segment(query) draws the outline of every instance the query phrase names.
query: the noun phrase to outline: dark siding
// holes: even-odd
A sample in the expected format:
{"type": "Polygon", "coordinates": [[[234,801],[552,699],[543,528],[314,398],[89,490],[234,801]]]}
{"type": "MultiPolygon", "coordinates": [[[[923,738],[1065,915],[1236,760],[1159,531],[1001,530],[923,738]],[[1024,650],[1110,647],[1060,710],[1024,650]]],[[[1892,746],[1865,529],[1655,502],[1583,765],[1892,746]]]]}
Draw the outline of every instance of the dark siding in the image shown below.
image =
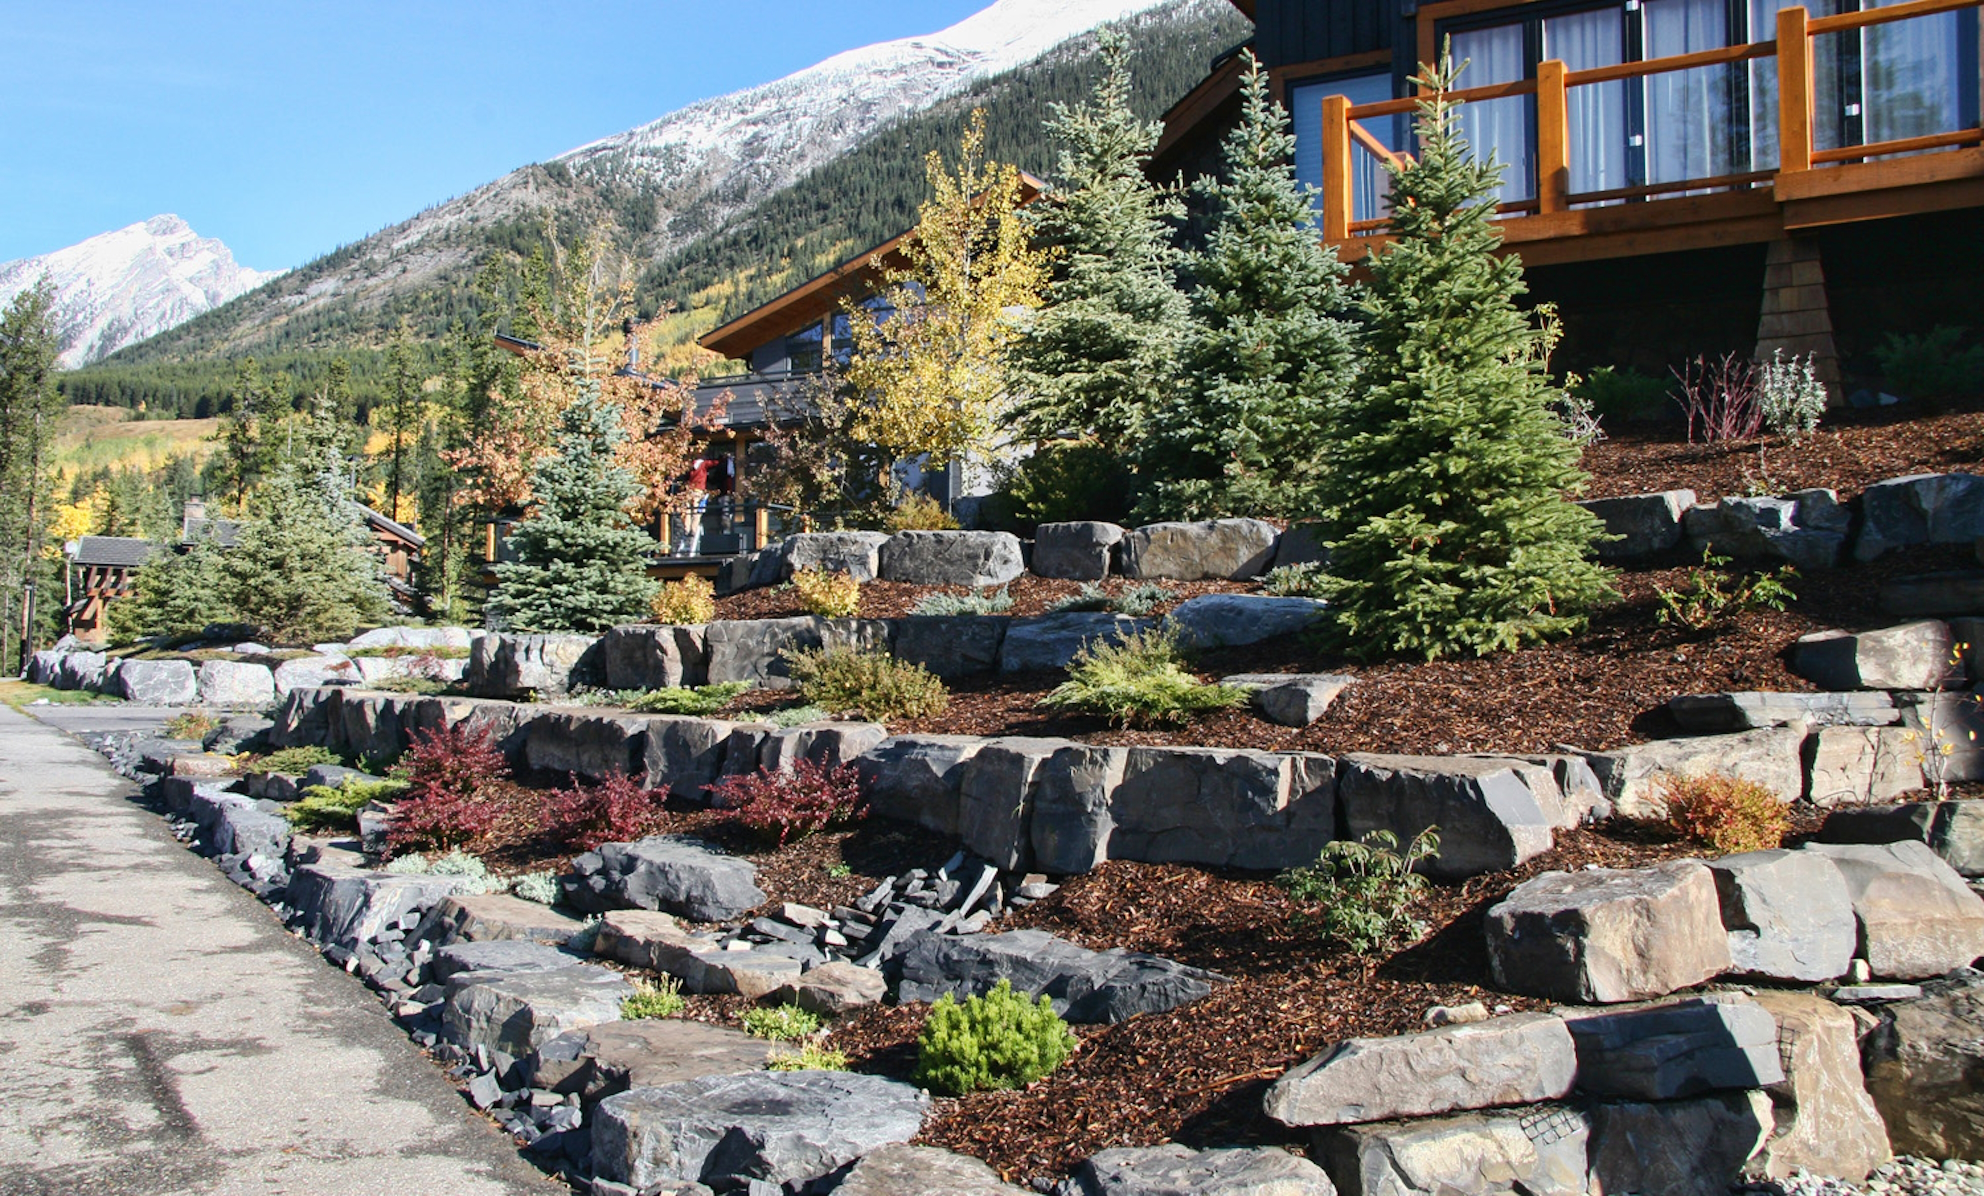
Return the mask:
{"type": "Polygon", "coordinates": [[[1264,63],[1270,68],[1391,48],[1401,22],[1399,0],[1257,0],[1255,44],[1264,63]]]}

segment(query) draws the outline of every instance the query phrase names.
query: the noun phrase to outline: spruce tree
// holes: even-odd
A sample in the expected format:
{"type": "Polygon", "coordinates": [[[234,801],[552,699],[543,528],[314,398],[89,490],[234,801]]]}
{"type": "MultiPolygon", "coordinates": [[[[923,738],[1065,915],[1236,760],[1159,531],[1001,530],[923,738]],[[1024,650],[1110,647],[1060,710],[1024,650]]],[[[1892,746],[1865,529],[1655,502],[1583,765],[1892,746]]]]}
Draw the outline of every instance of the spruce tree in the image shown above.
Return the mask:
{"type": "Polygon", "coordinates": [[[1040,245],[1055,256],[1054,271],[1042,302],[1007,353],[1010,382],[1018,396],[1025,434],[1038,441],[1088,436],[1120,449],[1140,437],[1149,413],[1168,393],[1186,337],[1188,304],[1173,280],[1178,257],[1167,222],[1182,215],[1182,205],[1153,186],[1143,168],[1162,126],[1138,120],[1132,108],[1127,45],[1120,33],[1105,31],[1101,40],[1102,75],[1088,101],[1077,108],[1054,104],[1047,128],[1059,151],[1057,187],[1029,211],[1040,245]]]}
{"type": "Polygon", "coordinates": [[[378,560],[367,549],[367,536],[342,475],[330,470],[311,474],[289,462],[277,468],[257,492],[237,543],[223,555],[223,591],[235,617],[258,628],[259,633],[281,644],[304,644],[347,637],[362,622],[383,617],[388,608],[378,560]]]}
{"type": "Polygon", "coordinates": [[[1204,199],[1211,224],[1204,248],[1190,257],[1192,329],[1184,381],[1156,411],[1138,452],[1142,491],[1136,513],[1144,519],[1198,519],[1231,514],[1293,518],[1315,515],[1330,414],[1347,390],[1356,365],[1343,267],[1321,240],[1315,221],[1314,190],[1296,182],[1292,162],[1294,142],[1287,114],[1271,95],[1268,76],[1249,52],[1241,120],[1223,145],[1224,178],[1202,178],[1194,188],[1204,199]]]}
{"type": "Polygon", "coordinates": [[[614,450],[623,437],[619,412],[602,397],[599,379],[585,376],[577,383],[578,397],[560,414],[556,453],[541,459],[532,472],[533,508],[508,539],[517,559],[495,565],[496,587],[488,606],[506,626],[522,631],[589,632],[645,618],[656,585],[647,574],[646,561],[654,546],[652,539],[631,523],[624,506],[641,490],[628,470],[614,462],[614,450]]]}
{"type": "Polygon", "coordinates": [[[1579,630],[1593,607],[1611,596],[1610,573],[1587,558],[1602,529],[1597,519],[1569,500],[1587,481],[1553,403],[1561,399],[1546,375],[1547,334],[1515,301],[1525,290],[1519,259],[1495,255],[1502,236],[1490,222],[1502,167],[1474,160],[1458,129],[1450,61],[1416,81],[1431,90],[1418,115],[1419,159],[1393,172],[1391,231],[1395,239],[1374,257],[1364,303],[1363,374],[1332,435],[1324,492],[1335,533],[1326,592],[1333,602],[1337,633],[1353,653],[1438,656],[1504,650],[1579,630]]]}
{"type": "Polygon", "coordinates": [[[160,544],[134,575],[132,595],[109,603],[106,618],[112,642],[122,644],[145,636],[196,636],[209,624],[228,622],[234,617],[222,595],[226,577],[222,551],[210,535],[198,538],[182,552],[160,544]]]}

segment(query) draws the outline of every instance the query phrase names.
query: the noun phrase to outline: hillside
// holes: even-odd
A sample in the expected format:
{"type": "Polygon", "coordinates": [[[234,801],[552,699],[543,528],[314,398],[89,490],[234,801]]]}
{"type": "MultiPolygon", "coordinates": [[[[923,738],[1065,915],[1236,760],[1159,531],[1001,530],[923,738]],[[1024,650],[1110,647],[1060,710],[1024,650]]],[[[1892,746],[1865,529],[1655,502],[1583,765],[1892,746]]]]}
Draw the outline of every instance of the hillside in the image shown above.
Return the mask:
{"type": "Polygon", "coordinates": [[[249,353],[307,379],[335,355],[351,357],[360,393],[385,337],[403,318],[427,342],[476,313],[473,274],[492,254],[526,254],[543,239],[548,218],[568,240],[598,226],[645,267],[639,297],[645,313],[670,304],[682,313],[662,331],[677,343],[909,225],[923,193],[922,155],[954,144],[962,118],[972,105],[987,108],[993,154],[1040,173],[1051,165],[1040,124],[1051,102],[1077,100],[1092,81],[1094,35],[1082,34],[1047,53],[1074,12],[1076,34],[1106,17],[1129,11],[1141,110],[1155,117],[1203,77],[1212,58],[1248,36],[1246,23],[1222,0],[1091,0],[1081,6],[1004,0],[945,33],[841,55],[786,80],[696,106],[653,124],[530,167],[299,268],[269,285],[64,380],[72,401],[211,414],[227,391],[232,359],[249,353]],[[758,136],[780,110],[763,107],[768,90],[797,105],[791,122],[821,128],[828,153],[758,136]],[[691,114],[749,152],[707,153],[701,173],[684,170],[683,122],[691,114]],[[1014,20],[1052,12],[1065,25],[1016,38],[1014,20]],[[793,87],[834,97],[838,106],[796,100],[793,87]],[[851,72],[874,83],[874,89],[849,92],[851,72]],[[957,41],[972,43],[974,58],[964,67],[957,41]],[[859,106],[840,103],[848,93],[872,97],[859,106]],[[904,71],[905,56],[926,66],[904,71]],[[872,96],[893,95],[893,109],[872,96]],[[721,106],[720,122],[705,107],[721,106]]]}

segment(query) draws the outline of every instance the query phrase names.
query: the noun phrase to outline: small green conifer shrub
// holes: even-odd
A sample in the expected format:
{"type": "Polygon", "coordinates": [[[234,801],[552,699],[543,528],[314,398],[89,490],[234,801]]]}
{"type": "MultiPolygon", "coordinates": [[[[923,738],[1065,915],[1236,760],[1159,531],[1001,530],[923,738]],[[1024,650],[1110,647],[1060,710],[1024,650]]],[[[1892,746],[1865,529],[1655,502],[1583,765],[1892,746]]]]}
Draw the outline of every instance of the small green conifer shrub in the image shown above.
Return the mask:
{"type": "Polygon", "coordinates": [[[1103,717],[1123,727],[1179,724],[1206,713],[1246,705],[1251,695],[1244,689],[1201,682],[1186,669],[1175,637],[1155,628],[1132,634],[1116,643],[1101,638],[1085,644],[1068,667],[1068,679],[1039,701],[1041,707],[1103,717]]]}
{"type": "Polygon", "coordinates": [[[941,712],[948,703],[948,691],[941,680],[920,665],[896,659],[886,652],[838,648],[788,650],[783,654],[801,699],[837,714],[858,713],[874,721],[928,717],[941,712]]]}
{"type": "Polygon", "coordinates": [[[672,714],[705,717],[719,713],[752,688],[749,682],[725,682],[697,687],[669,687],[639,692],[627,699],[625,704],[628,709],[643,713],[672,714]]]}
{"type": "Polygon", "coordinates": [[[948,993],[933,1006],[918,1041],[917,1083],[934,1091],[959,1096],[975,1091],[1021,1088],[1055,1071],[1077,1047],[1077,1040],[1044,994],[1035,1002],[1013,992],[1010,981],[1002,978],[991,992],[970,997],[961,1005],[948,993]]]}

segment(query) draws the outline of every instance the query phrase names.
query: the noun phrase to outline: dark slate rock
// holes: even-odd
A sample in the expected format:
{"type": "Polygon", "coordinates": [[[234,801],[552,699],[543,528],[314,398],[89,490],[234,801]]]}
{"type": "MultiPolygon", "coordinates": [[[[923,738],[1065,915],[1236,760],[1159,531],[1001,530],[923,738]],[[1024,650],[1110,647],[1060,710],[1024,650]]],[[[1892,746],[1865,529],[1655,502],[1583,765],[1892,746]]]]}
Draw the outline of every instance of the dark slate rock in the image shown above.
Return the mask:
{"type": "Polygon", "coordinates": [[[999,586],[1012,581],[1025,572],[1019,539],[1010,533],[982,531],[906,531],[895,534],[880,546],[878,575],[882,580],[922,585],[999,586]]]}
{"type": "Polygon", "coordinates": [[[1644,1009],[1615,1012],[1566,1012],[1565,1017],[1578,1053],[1577,1087],[1593,1095],[1642,1100],[1669,1100],[1724,1089],[1755,1089],[1782,1082],[1785,1076],[1779,1059],[1777,1023],[1766,1009],[1745,998],[1705,1000],[1693,999],[1644,1009]]]}
{"type": "Polygon", "coordinates": [[[1115,546],[1125,537],[1125,529],[1113,523],[1094,521],[1042,523],[1036,528],[1031,571],[1042,577],[1081,580],[1100,580],[1108,575],[1115,546]]]}
{"type": "Polygon", "coordinates": [[[1900,714],[1889,693],[1879,692],[1800,693],[1747,691],[1676,696],[1668,701],[1668,709],[1682,729],[1691,734],[1731,733],[1802,722],[1810,726],[1885,726],[1900,722],[1900,714]]]}
{"type": "Polygon", "coordinates": [[[548,971],[568,967],[581,961],[556,947],[534,942],[514,940],[495,940],[482,942],[460,942],[443,947],[434,955],[432,976],[439,983],[456,977],[476,973],[548,971]]]}
{"type": "Polygon", "coordinates": [[[1015,992],[1049,997],[1055,1009],[1071,1022],[1113,1024],[1142,1013],[1167,1011],[1206,996],[1224,978],[1150,954],[1115,950],[1096,953],[1036,929],[956,937],[924,933],[913,940],[902,957],[900,999],[904,1001],[934,1001],[947,993],[959,999],[991,991],[1001,979],[1010,981],[1015,992]]]}
{"type": "Polygon", "coordinates": [[[1277,1147],[1230,1148],[1196,1151],[1184,1145],[1169,1143],[1152,1147],[1114,1148],[1095,1154],[1077,1169],[1066,1192],[1068,1196],[1228,1196],[1234,1194],[1285,1196],[1336,1196],[1336,1190],[1321,1166],[1277,1147]]]}
{"type": "Polygon", "coordinates": [[[628,908],[659,910],[701,921],[718,921],[736,917],[765,901],[765,894],[754,884],[755,866],[690,837],[656,836],[630,844],[606,844],[573,860],[574,873],[562,879],[567,902],[591,913],[628,908]]]}

